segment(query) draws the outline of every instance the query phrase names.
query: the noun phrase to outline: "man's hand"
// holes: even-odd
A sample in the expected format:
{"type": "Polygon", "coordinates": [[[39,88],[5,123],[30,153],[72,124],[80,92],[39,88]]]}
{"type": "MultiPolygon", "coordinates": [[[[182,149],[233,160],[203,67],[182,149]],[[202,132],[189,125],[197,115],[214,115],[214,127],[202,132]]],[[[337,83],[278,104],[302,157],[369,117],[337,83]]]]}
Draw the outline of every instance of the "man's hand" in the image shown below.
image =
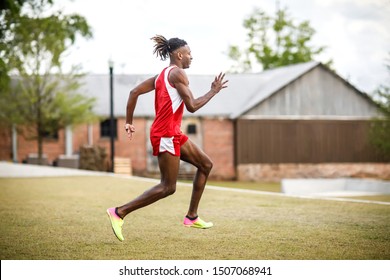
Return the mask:
{"type": "Polygon", "coordinates": [[[225,74],[221,72],[218,76],[216,76],[214,81],[212,82],[211,86],[211,90],[217,93],[222,89],[227,87],[228,80],[224,81],[225,74]]]}
{"type": "Polygon", "coordinates": [[[125,128],[128,138],[131,140],[133,136],[133,133],[135,133],[135,129],[134,125],[126,123],[125,126],[125,128]]]}

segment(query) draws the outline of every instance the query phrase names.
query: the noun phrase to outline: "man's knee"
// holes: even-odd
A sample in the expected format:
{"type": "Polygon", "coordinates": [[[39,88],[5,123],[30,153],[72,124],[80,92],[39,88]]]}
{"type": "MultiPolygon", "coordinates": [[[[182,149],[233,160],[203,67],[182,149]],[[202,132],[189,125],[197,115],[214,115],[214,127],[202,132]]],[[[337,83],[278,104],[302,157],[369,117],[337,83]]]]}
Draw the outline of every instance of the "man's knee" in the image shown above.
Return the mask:
{"type": "Polygon", "coordinates": [[[167,190],[166,195],[168,196],[173,195],[176,191],[176,185],[172,186],[167,190]]]}
{"type": "Polygon", "coordinates": [[[176,190],[176,184],[164,184],[163,182],[163,195],[164,197],[169,196],[174,194],[176,190]]]}
{"type": "Polygon", "coordinates": [[[209,174],[211,170],[213,167],[213,162],[209,159],[206,160],[205,159],[201,167],[203,172],[207,174],[209,174]]]}

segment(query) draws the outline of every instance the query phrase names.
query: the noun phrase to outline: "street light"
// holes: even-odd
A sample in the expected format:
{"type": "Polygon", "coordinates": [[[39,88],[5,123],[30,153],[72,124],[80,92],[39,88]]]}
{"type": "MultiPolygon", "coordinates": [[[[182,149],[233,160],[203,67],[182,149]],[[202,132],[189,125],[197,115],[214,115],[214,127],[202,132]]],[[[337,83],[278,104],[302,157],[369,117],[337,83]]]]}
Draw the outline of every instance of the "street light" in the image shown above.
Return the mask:
{"type": "Polygon", "coordinates": [[[114,114],[113,110],[114,106],[113,95],[113,70],[114,62],[110,59],[108,63],[109,64],[110,82],[110,137],[111,157],[111,172],[114,172],[114,158],[115,150],[114,143],[115,137],[114,132],[115,132],[114,128],[115,124],[114,119],[114,114]]]}

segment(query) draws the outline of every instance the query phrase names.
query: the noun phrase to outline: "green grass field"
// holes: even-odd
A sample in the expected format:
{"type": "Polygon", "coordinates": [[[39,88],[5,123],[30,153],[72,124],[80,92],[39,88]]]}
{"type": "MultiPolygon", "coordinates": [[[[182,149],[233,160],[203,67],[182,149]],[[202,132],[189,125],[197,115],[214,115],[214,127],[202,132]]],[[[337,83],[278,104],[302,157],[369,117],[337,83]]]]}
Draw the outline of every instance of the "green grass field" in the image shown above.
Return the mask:
{"type": "Polygon", "coordinates": [[[115,259],[136,260],[185,260],[189,259],[214,260],[236,259],[245,260],[304,260],[319,259],[323,260],[390,259],[390,205],[385,205],[292,198],[280,196],[234,192],[210,189],[206,190],[200,206],[199,214],[206,220],[214,221],[214,228],[207,230],[198,230],[183,227],[181,223],[188,206],[191,190],[188,186],[179,185],[175,194],[148,207],[141,209],[126,217],[124,227],[125,242],[119,242],[113,235],[105,212],[106,208],[123,204],[153,185],[153,183],[140,180],[106,176],[102,177],[74,177],[19,179],[0,179],[0,216],[2,223],[0,231],[0,256],[2,260],[40,259],[101,260],[115,259]]]}

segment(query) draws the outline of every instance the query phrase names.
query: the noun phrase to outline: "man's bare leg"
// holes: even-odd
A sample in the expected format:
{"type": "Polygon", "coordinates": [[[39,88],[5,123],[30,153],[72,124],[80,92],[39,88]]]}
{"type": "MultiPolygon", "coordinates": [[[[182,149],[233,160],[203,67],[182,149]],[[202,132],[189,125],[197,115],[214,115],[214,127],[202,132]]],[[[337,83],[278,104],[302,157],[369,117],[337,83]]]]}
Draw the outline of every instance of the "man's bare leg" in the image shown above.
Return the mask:
{"type": "Polygon", "coordinates": [[[180,157],[171,155],[167,152],[161,153],[158,157],[159,166],[161,174],[161,182],[157,185],[146,191],[144,193],[133,200],[117,208],[117,214],[123,219],[127,215],[132,212],[140,208],[144,207],[153,203],[174,193],[176,189],[176,184],[180,161],[180,157]]]}
{"type": "Polygon", "coordinates": [[[193,187],[192,194],[189,207],[187,214],[188,217],[198,217],[198,209],[199,203],[203,193],[209,174],[212,168],[213,164],[210,158],[196,145],[189,139],[185,143],[181,148],[181,160],[189,163],[197,167],[197,171],[193,181],[193,187]]]}

